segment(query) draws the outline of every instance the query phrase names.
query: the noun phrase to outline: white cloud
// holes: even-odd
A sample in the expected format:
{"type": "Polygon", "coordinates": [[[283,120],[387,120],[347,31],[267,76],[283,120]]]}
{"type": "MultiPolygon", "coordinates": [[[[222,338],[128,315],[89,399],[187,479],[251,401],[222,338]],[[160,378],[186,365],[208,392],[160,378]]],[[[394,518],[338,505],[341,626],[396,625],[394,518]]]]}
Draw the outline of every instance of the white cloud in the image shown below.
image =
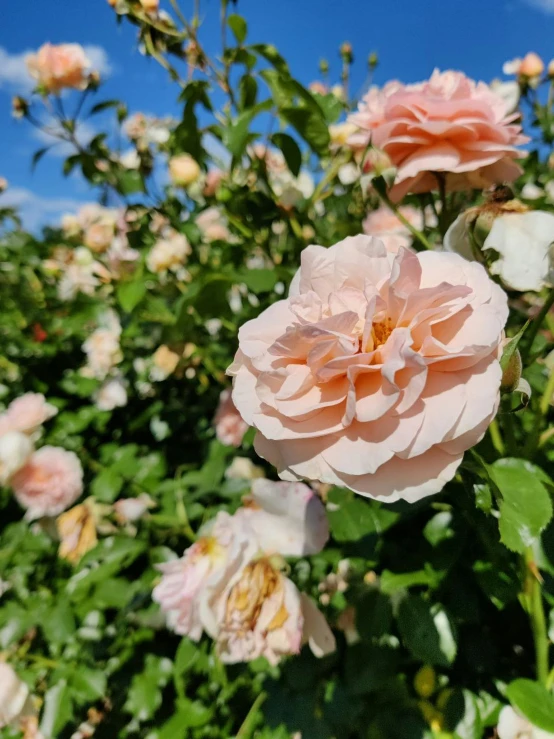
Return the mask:
{"type": "Polygon", "coordinates": [[[104,48],[96,45],[85,45],[83,48],[92,65],[92,68],[98,71],[103,78],[109,77],[113,70],[112,64],[111,66],[108,55],[104,48]]]}
{"type": "Polygon", "coordinates": [[[554,0],[525,0],[527,4],[532,6],[548,14],[554,14],[554,0]]]}
{"type": "Polygon", "coordinates": [[[72,198],[59,197],[49,198],[37,195],[27,188],[19,187],[8,187],[7,191],[0,195],[0,208],[7,207],[17,208],[26,229],[34,231],[41,226],[50,223],[58,223],[62,213],[75,211],[81,206],[82,202],[72,198]]]}
{"type": "MultiPolygon", "coordinates": [[[[32,50],[28,50],[18,53],[11,54],[4,47],[0,47],[0,88],[6,88],[10,91],[14,91],[22,93],[31,91],[34,86],[34,82],[28,74],[25,59],[28,54],[32,53],[32,50]]],[[[93,69],[97,70],[104,79],[109,76],[113,69],[110,63],[107,52],[102,47],[95,45],[88,45],[83,47],[87,56],[91,63],[93,69]]]]}
{"type": "MultiPolygon", "coordinates": [[[[45,146],[53,145],[49,154],[61,157],[67,157],[76,153],[75,147],[69,142],[60,141],[54,134],[64,131],[56,120],[46,120],[43,125],[49,130],[37,129],[32,129],[32,137],[45,146]]],[[[75,135],[78,142],[84,147],[97,135],[98,131],[89,123],[79,121],[76,126],[75,135]]]]}

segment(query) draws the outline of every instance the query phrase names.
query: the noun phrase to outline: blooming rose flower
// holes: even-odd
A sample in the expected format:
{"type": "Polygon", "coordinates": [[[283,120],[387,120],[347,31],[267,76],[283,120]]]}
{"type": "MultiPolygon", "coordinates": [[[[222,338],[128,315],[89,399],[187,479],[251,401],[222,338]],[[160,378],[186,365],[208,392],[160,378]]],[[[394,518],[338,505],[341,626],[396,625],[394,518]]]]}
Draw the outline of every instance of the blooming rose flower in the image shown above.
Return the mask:
{"type": "Polygon", "coordinates": [[[0,435],[3,429],[8,430],[19,431],[28,434],[32,434],[37,431],[42,424],[57,414],[57,408],[51,404],[47,403],[44,395],[37,393],[27,393],[22,396],[14,400],[9,406],[6,412],[0,415],[0,435]]]}
{"type": "Polygon", "coordinates": [[[74,453],[58,447],[45,446],[31,454],[27,461],[15,474],[10,481],[16,498],[22,507],[27,509],[26,517],[32,519],[48,516],[56,516],[70,506],[81,495],[83,488],[83,471],[78,457],[74,453]]]}
{"type": "Polygon", "coordinates": [[[177,634],[186,635],[195,642],[200,638],[204,625],[202,614],[205,607],[204,600],[204,589],[209,586],[217,589],[220,582],[227,582],[231,574],[234,574],[243,562],[255,554],[257,546],[249,531],[225,512],[220,512],[212,522],[202,531],[201,535],[193,545],[186,550],[184,557],[158,566],[163,575],[161,581],[154,589],[153,598],[166,614],[169,627],[177,634]]]}
{"type": "Polygon", "coordinates": [[[479,249],[486,254],[489,250],[494,256],[489,268],[491,273],[499,276],[507,288],[520,291],[539,291],[544,287],[554,284],[554,266],[552,262],[552,250],[554,243],[554,214],[540,211],[528,211],[516,201],[511,201],[501,209],[490,211],[492,223],[488,222],[484,239],[479,233],[471,237],[472,229],[478,228],[480,220],[488,214],[486,209],[470,209],[457,218],[447,231],[444,241],[444,248],[448,251],[457,252],[469,260],[479,256],[479,249]]]}
{"type": "Polygon", "coordinates": [[[397,169],[396,183],[391,190],[391,197],[398,201],[408,192],[421,193],[437,189],[436,172],[444,173],[447,190],[483,188],[495,183],[513,180],[522,172],[514,160],[521,155],[515,147],[527,141],[514,115],[509,115],[505,101],[484,83],[475,83],[460,72],[435,70],[429,81],[410,85],[391,82],[381,90],[371,89],[361,102],[357,113],[352,114],[348,120],[360,127],[360,133],[351,138],[351,145],[362,148],[370,142],[385,152],[397,169]]]}
{"type": "Polygon", "coordinates": [[[91,64],[80,44],[69,44],[53,45],[47,42],[35,54],[31,54],[26,57],[26,63],[30,75],[50,93],[58,94],[63,88],[70,88],[82,90],[86,88],[89,80],[88,76],[91,64]]]}
{"type": "Polygon", "coordinates": [[[19,431],[13,430],[4,430],[0,428],[0,484],[4,485],[8,483],[12,477],[25,463],[33,451],[33,445],[31,439],[25,434],[19,431]]]}
{"type": "Polygon", "coordinates": [[[150,379],[153,381],[162,381],[172,374],[176,369],[180,359],[180,355],[172,351],[165,345],[160,345],[152,357],[153,366],[150,372],[150,379]]]}
{"type": "Polygon", "coordinates": [[[84,231],[83,242],[92,252],[99,253],[106,251],[109,247],[114,237],[114,225],[112,221],[105,219],[92,224],[84,231]]]}
{"type": "Polygon", "coordinates": [[[339,124],[333,124],[329,126],[329,131],[331,142],[331,149],[338,149],[346,145],[352,135],[354,135],[358,130],[357,126],[354,123],[346,121],[339,124]]]}
{"type": "Polygon", "coordinates": [[[225,389],[220,395],[220,399],[214,420],[217,439],[222,443],[231,446],[239,447],[248,428],[248,424],[244,422],[240,414],[236,408],[232,399],[230,389],[225,389]]]}
{"type": "Polygon", "coordinates": [[[107,310],[99,321],[100,325],[88,338],[81,347],[87,356],[87,365],[83,373],[101,380],[105,379],[111,370],[122,361],[123,357],[120,347],[121,326],[116,313],[111,310],[107,310]]]}
{"type": "Polygon", "coordinates": [[[545,68],[543,60],[534,52],[529,52],[523,59],[517,58],[504,63],[503,68],[504,75],[514,75],[523,79],[532,86],[536,86],[540,80],[540,78],[545,68]]]}
{"type": "Polygon", "coordinates": [[[196,218],[195,222],[201,233],[204,240],[210,242],[219,240],[226,241],[230,239],[230,233],[227,224],[227,220],[224,214],[219,208],[212,206],[201,212],[196,218]]]}
{"type": "Polygon", "coordinates": [[[165,238],[158,240],[148,254],[146,261],[147,266],[150,271],[156,273],[165,273],[169,271],[179,273],[186,261],[188,256],[191,252],[191,247],[186,237],[182,234],[174,232],[165,238]]]}
{"type": "Polygon", "coordinates": [[[185,187],[196,181],[200,175],[200,167],[196,161],[189,154],[183,154],[171,158],[169,161],[169,173],[173,184],[185,187]]]}
{"type": "Polygon", "coordinates": [[[521,716],[510,706],[504,706],[500,713],[497,729],[498,739],[554,739],[554,734],[545,731],[533,726],[530,721],[521,716]]]}
{"type": "MultiPolygon", "coordinates": [[[[272,664],[277,664],[282,656],[300,652],[304,622],[300,594],[295,585],[276,568],[268,558],[262,557],[247,564],[231,582],[223,595],[217,602],[214,621],[217,630],[211,634],[217,641],[218,653],[223,663],[233,663],[251,661],[263,655],[272,664]]],[[[207,632],[211,632],[208,623],[207,632]]]]}
{"type": "Polygon", "coordinates": [[[282,555],[295,557],[320,553],[329,537],[328,522],[324,506],[319,497],[306,485],[302,483],[275,482],[265,479],[255,479],[252,484],[251,496],[246,499],[244,507],[239,509],[235,515],[246,520],[258,539],[260,549],[269,554],[277,553],[282,555]]]}
{"type": "Polygon", "coordinates": [[[95,394],[95,402],[96,406],[99,410],[110,411],[118,407],[123,407],[127,405],[128,397],[125,382],[121,376],[117,376],[106,380],[95,394]]]}
{"type": "Polygon", "coordinates": [[[128,118],[125,122],[123,128],[126,135],[132,140],[136,142],[139,149],[143,149],[152,144],[161,146],[169,141],[170,136],[170,132],[169,128],[172,123],[171,119],[158,119],[150,116],[146,116],[142,113],[136,113],[128,118]]]}
{"type": "Polygon", "coordinates": [[[309,479],[347,487],[362,494],[389,502],[401,498],[412,501],[439,491],[455,474],[465,451],[481,439],[497,410],[501,374],[498,351],[508,313],[506,294],[489,279],[483,267],[453,254],[430,252],[415,254],[401,248],[395,258],[376,237],[352,236],[330,248],[311,246],[302,252],[301,267],[293,280],[288,298],[275,303],[239,330],[239,350],[228,373],[234,377],[232,399],[245,422],[257,428],[255,451],[277,467],[280,477],[287,480],[309,479]]]}
{"type": "MultiPolygon", "coordinates": [[[[390,253],[396,254],[401,247],[410,249],[413,238],[409,230],[388,207],[383,206],[368,214],[362,225],[364,233],[375,236],[381,239],[390,253]]],[[[420,210],[410,206],[400,206],[399,211],[419,232],[424,228],[423,216],[420,210]]],[[[429,213],[428,225],[435,225],[435,219],[429,213]]]]}
{"type": "Polygon", "coordinates": [[[17,726],[22,719],[27,716],[31,716],[36,713],[30,693],[27,684],[21,681],[11,666],[4,662],[0,662],[0,729],[10,725],[17,726]]]}

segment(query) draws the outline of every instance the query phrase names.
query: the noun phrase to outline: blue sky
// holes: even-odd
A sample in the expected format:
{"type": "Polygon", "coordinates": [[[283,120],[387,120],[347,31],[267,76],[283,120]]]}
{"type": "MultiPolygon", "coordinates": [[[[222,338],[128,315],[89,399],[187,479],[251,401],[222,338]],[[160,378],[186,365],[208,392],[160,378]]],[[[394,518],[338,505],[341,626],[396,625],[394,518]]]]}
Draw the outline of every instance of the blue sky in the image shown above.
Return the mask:
{"type": "MultiPolygon", "coordinates": [[[[362,91],[367,79],[366,59],[369,51],[378,51],[380,63],[374,80],[380,84],[393,77],[408,82],[427,78],[434,67],[460,69],[470,76],[486,80],[501,76],[502,62],[533,49],[547,61],[554,56],[554,0],[239,0],[236,10],[248,19],[250,41],[274,43],[291,64],[294,74],[306,84],[318,78],[318,59],[326,57],[337,75],[339,68],[338,47],[345,39],[352,43],[355,56],[352,91],[362,91]]],[[[11,186],[0,202],[22,202],[27,225],[32,228],[92,198],[85,183],[77,177],[64,178],[61,173],[61,156],[47,155],[33,173],[30,167],[31,154],[44,144],[28,124],[12,120],[10,112],[12,94],[25,91],[25,75],[22,55],[46,42],[78,42],[89,48],[93,59],[104,70],[106,81],[97,98],[122,98],[132,112],[140,110],[162,116],[179,113],[175,101],[177,90],[160,67],[137,52],[134,27],[124,21],[120,26],[106,0],[20,0],[4,9],[0,31],[0,175],[7,178],[11,186]]],[[[201,34],[208,52],[219,52],[219,0],[200,0],[204,24],[201,34]]],[[[191,1],[182,0],[181,7],[190,14],[191,1]]]]}

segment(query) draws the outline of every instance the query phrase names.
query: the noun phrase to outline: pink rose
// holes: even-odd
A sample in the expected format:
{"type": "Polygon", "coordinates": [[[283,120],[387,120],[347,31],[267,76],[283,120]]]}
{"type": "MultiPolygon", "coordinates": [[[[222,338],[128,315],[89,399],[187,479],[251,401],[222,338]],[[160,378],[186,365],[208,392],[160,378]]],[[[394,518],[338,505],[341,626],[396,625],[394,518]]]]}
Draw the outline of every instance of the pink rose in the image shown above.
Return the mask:
{"type": "Polygon", "coordinates": [[[217,603],[216,613],[217,633],[211,635],[216,638],[219,656],[223,663],[233,663],[251,661],[263,656],[273,665],[277,664],[282,656],[300,653],[304,623],[300,594],[295,585],[267,558],[259,558],[247,564],[230,583],[226,591],[217,603]]]}
{"type": "Polygon", "coordinates": [[[255,554],[257,546],[249,531],[225,512],[220,512],[211,524],[204,528],[196,542],[186,550],[183,557],[158,566],[163,575],[159,584],[154,588],[153,598],[166,614],[168,625],[175,633],[188,636],[192,640],[198,641],[204,628],[203,610],[208,587],[218,590],[220,582],[226,583],[231,575],[235,573],[245,559],[247,560],[255,554]]]}
{"type": "Polygon", "coordinates": [[[276,466],[281,478],[289,480],[309,479],[348,487],[361,494],[390,502],[401,498],[412,501],[437,492],[452,478],[465,452],[482,438],[497,409],[501,375],[498,352],[508,312],[506,294],[490,280],[482,266],[452,254],[432,252],[417,254],[401,249],[396,256],[389,254],[381,240],[362,235],[350,237],[330,248],[310,246],[302,252],[301,267],[292,282],[288,299],[278,301],[239,330],[239,350],[228,372],[234,376],[233,400],[244,421],[257,429],[256,452],[276,466]]]}
{"type": "Polygon", "coordinates": [[[4,413],[0,415],[0,435],[9,430],[17,431],[29,434],[36,432],[42,424],[57,414],[57,409],[52,405],[46,402],[44,395],[37,393],[27,393],[12,402],[4,413]]]}
{"type": "Polygon", "coordinates": [[[74,453],[58,447],[45,446],[31,454],[27,462],[15,473],[11,480],[11,485],[16,498],[22,507],[27,509],[27,518],[33,519],[45,516],[57,516],[77,500],[83,491],[83,472],[80,461],[74,453]]]}
{"type": "Polygon", "coordinates": [[[506,102],[485,83],[472,81],[459,72],[435,70],[428,82],[403,86],[397,82],[390,83],[381,90],[372,88],[360,103],[358,111],[350,116],[349,121],[360,127],[360,133],[351,137],[351,145],[357,148],[363,147],[369,143],[385,152],[397,169],[397,177],[390,196],[399,201],[407,192],[420,193],[437,189],[436,172],[445,174],[447,190],[458,190],[487,187],[495,183],[514,180],[522,172],[514,160],[522,154],[514,147],[529,140],[523,136],[515,114],[508,114],[506,102]]]}
{"type": "Polygon", "coordinates": [[[322,550],[329,537],[328,521],[323,504],[317,495],[306,485],[301,483],[275,482],[265,479],[255,479],[252,484],[252,494],[245,502],[245,506],[237,511],[235,517],[244,518],[255,534],[262,550],[268,553],[278,553],[284,556],[299,556],[315,554],[322,550]]]}
{"type": "Polygon", "coordinates": [[[214,420],[217,439],[223,444],[231,446],[239,447],[248,428],[248,424],[244,422],[240,414],[237,410],[233,402],[230,389],[226,389],[220,395],[219,405],[214,420]]]}
{"type": "Polygon", "coordinates": [[[214,196],[222,181],[224,176],[222,171],[218,169],[210,169],[207,173],[205,178],[203,190],[203,195],[206,197],[210,197],[214,196]]]}
{"type": "MultiPolygon", "coordinates": [[[[410,248],[413,238],[409,230],[388,207],[383,206],[369,213],[363,222],[362,227],[364,233],[375,236],[382,240],[390,253],[396,254],[400,248],[410,248]]],[[[400,206],[399,211],[412,226],[421,231],[424,225],[421,211],[411,206],[400,206]]],[[[430,216],[428,223],[435,225],[434,219],[430,216]]]]}
{"type": "Polygon", "coordinates": [[[53,45],[47,42],[34,54],[27,55],[26,63],[30,75],[50,93],[58,94],[63,88],[70,88],[82,90],[88,85],[88,74],[91,64],[80,44],[69,44],[53,45]]]}

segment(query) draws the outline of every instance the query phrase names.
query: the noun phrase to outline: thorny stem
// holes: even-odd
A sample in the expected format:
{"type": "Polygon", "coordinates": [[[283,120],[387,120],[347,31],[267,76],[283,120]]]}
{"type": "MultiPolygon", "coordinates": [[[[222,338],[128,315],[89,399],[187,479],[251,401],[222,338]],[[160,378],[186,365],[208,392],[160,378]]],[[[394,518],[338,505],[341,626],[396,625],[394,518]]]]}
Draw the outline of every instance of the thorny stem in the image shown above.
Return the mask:
{"type": "Polygon", "coordinates": [[[549,642],[540,582],[532,550],[528,549],[523,557],[526,569],[524,592],[526,599],[527,610],[530,617],[535,649],[537,680],[545,685],[549,679],[549,642]]]}

